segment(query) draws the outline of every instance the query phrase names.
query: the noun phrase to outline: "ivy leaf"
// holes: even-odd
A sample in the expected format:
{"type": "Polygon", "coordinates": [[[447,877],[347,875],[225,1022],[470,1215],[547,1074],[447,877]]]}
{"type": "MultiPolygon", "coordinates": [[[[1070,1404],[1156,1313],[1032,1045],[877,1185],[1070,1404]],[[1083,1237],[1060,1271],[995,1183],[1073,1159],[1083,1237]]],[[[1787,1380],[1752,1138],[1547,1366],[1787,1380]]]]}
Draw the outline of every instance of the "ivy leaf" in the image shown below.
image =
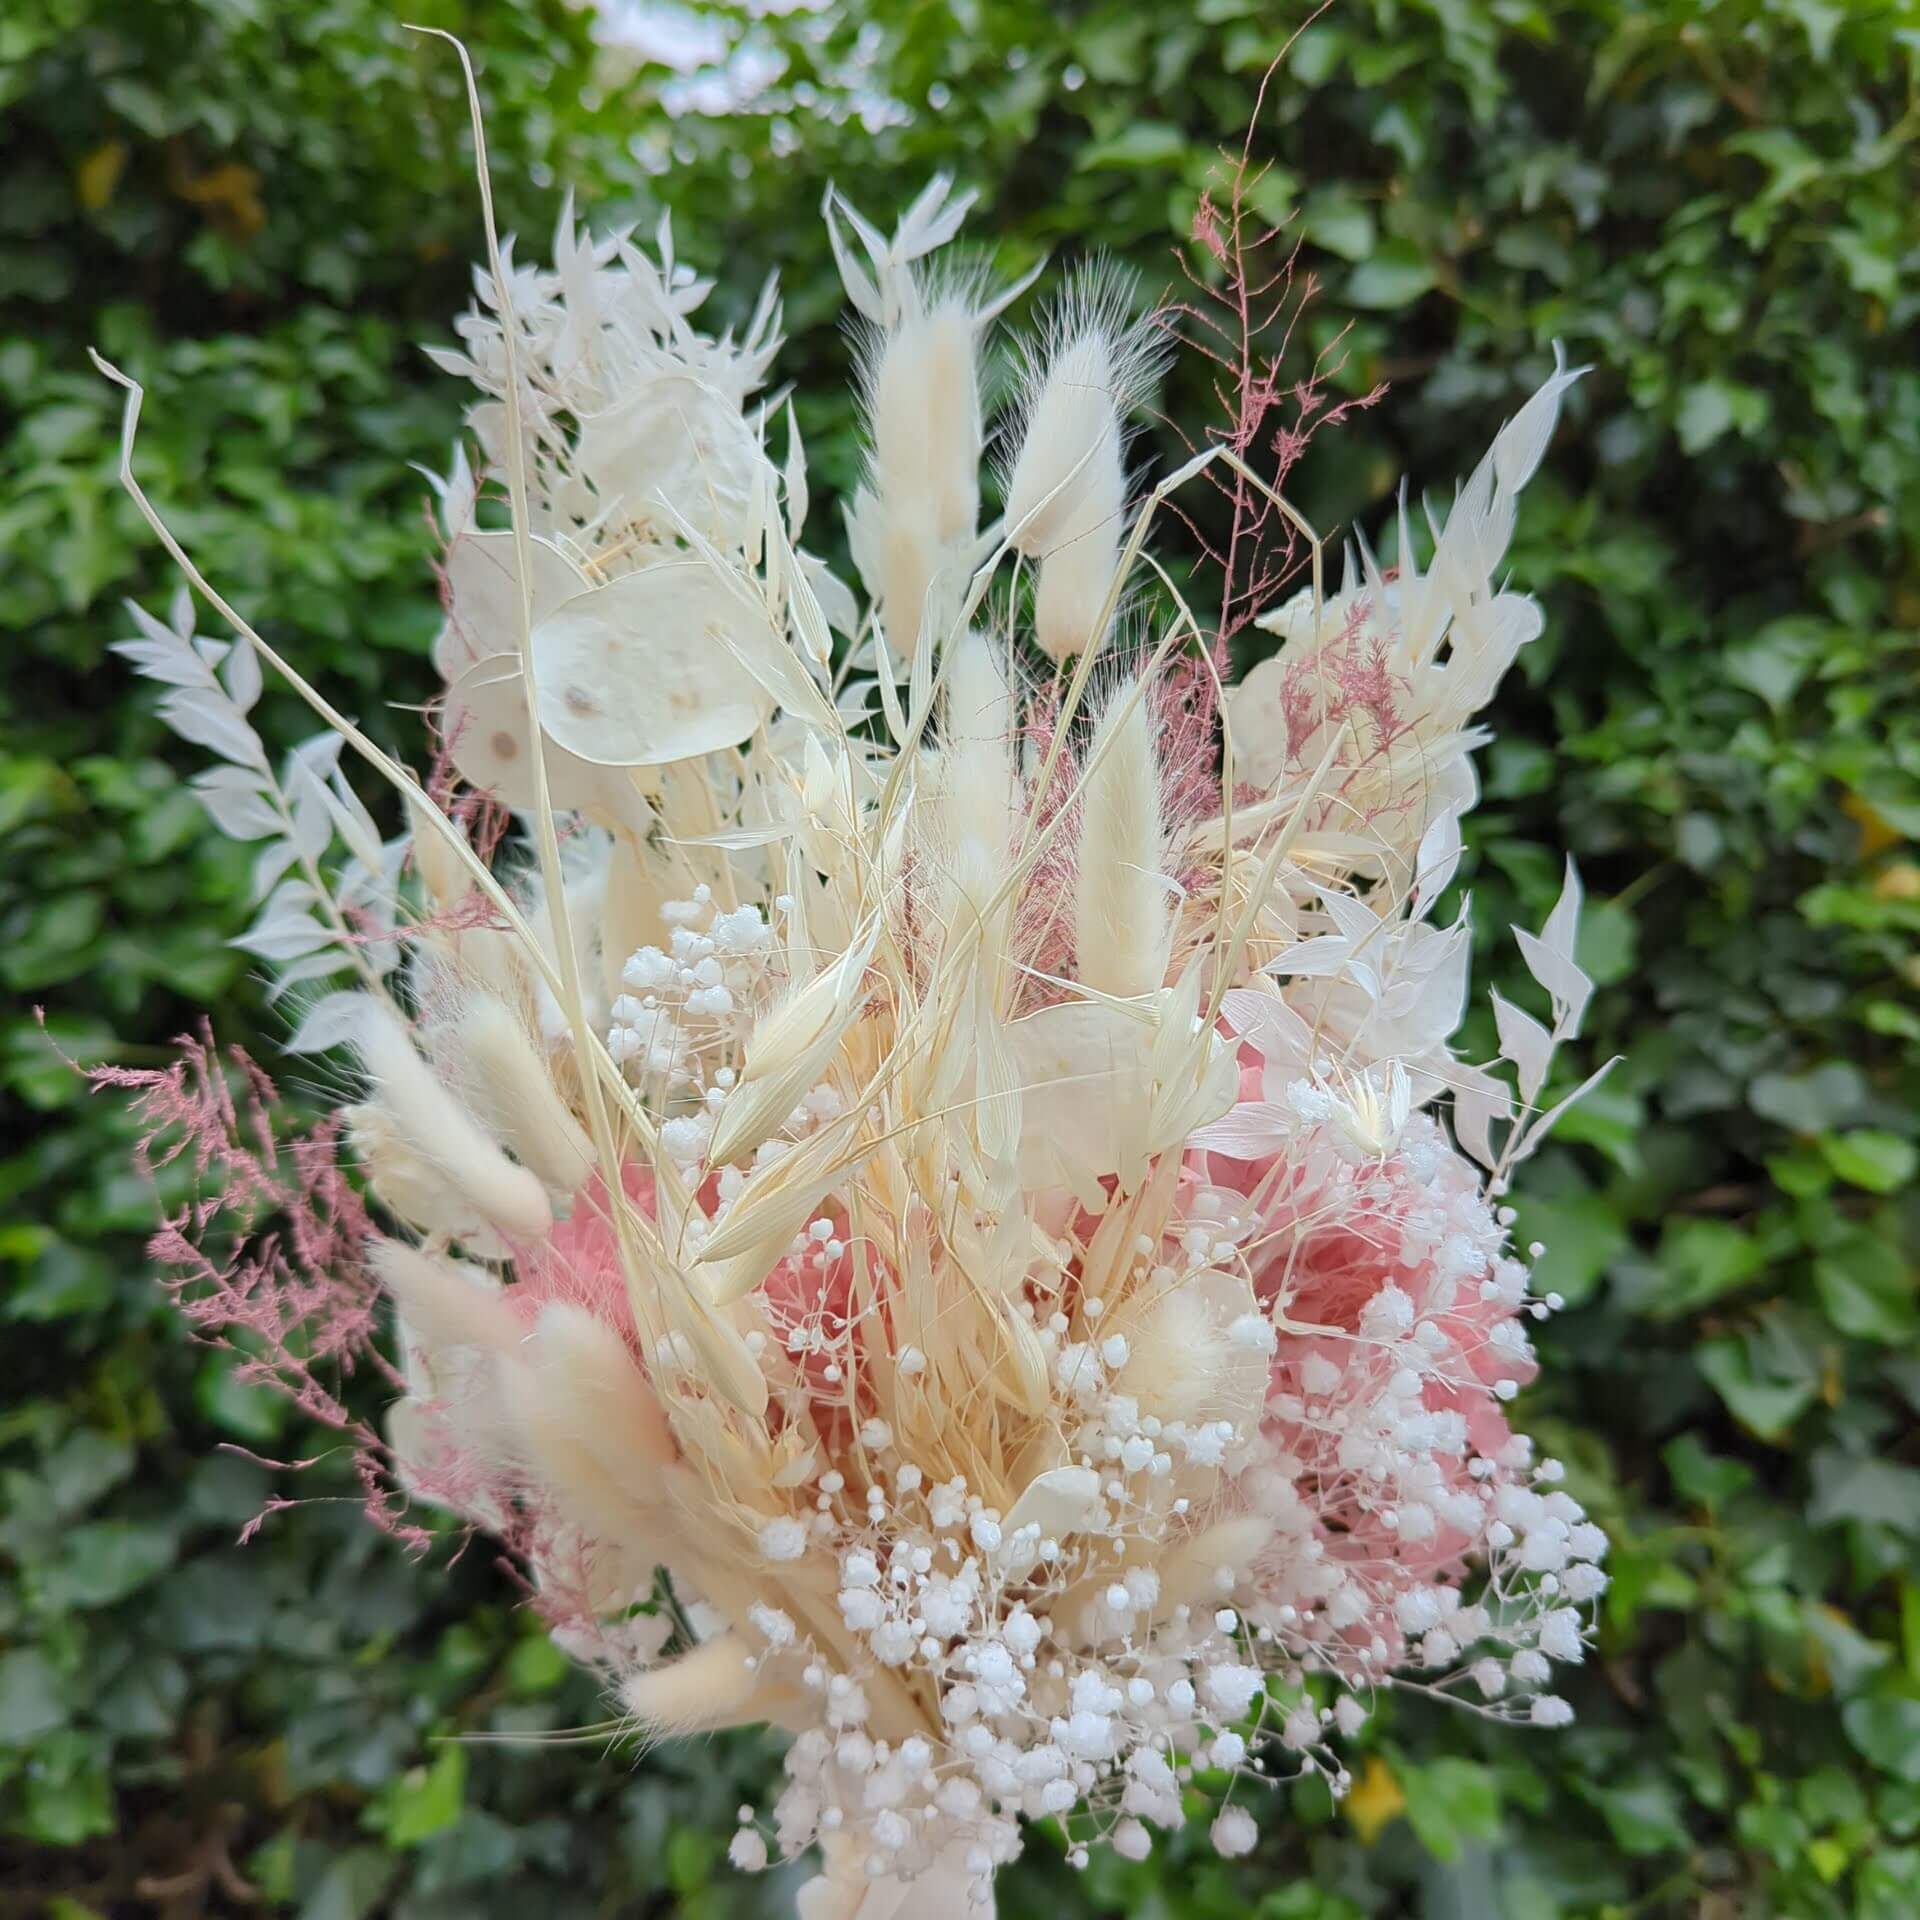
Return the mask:
{"type": "Polygon", "coordinates": [[[401,1861],[376,1846],[355,1847],[334,1860],[299,1911],[299,1920],[364,1920],[377,1910],[400,1871],[401,1861]]]}
{"type": "Polygon", "coordinates": [[[463,1809],[467,1766],[466,1748],[452,1740],[443,1745],[430,1765],[413,1767],[390,1782],[367,1813],[367,1825],[383,1833],[390,1847],[413,1847],[457,1822],[463,1809]]]}
{"type": "Polygon", "coordinates": [[[1842,1724],[1850,1742],[1873,1765],[1903,1781],[1920,1784],[1920,1696],[1905,1690],[1884,1692],[1848,1702],[1842,1713],[1842,1724]]]}
{"type": "Polygon", "coordinates": [[[1696,1219],[1669,1223],[1662,1237],[1659,1259],[1666,1285],[1653,1303],[1653,1311],[1661,1318],[1674,1318],[1693,1312],[1735,1290],[1759,1274],[1766,1262],[1765,1249],[1755,1236],[1720,1220],[1696,1219]]]}
{"type": "Polygon", "coordinates": [[[1180,129],[1170,124],[1145,120],[1135,122],[1120,134],[1087,147],[1078,155],[1078,165],[1084,171],[1104,168],[1144,169],[1168,166],[1178,162],[1187,150],[1188,141],[1180,129]]]}
{"type": "Polygon", "coordinates": [[[1373,212],[1363,201],[1340,189],[1320,190],[1311,195],[1301,213],[1300,229],[1311,242],[1348,261],[1363,262],[1374,248],[1376,228],[1373,212]]]}
{"type": "Polygon", "coordinates": [[[1888,1525],[1909,1536],[1920,1535],[1920,1470],[1829,1446],[1815,1453],[1809,1466],[1814,1487],[1807,1518],[1817,1526],[1853,1521],[1888,1525]]]}
{"type": "Polygon", "coordinates": [[[1722,668],[1730,681],[1751,691],[1776,711],[1782,710],[1819,660],[1825,624],[1805,619],[1787,618],[1771,622],[1745,643],[1728,649],[1722,656],[1722,668]]]}
{"type": "Polygon", "coordinates": [[[1784,1435],[1812,1402],[1818,1390],[1818,1375],[1810,1366],[1798,1374],[1784,1375],[1770,1368],[1759,1352],[1752,1332],[1721,1337],[1705,1342],[1695,1350],[1696,1365],[1738,1420],[1762,1439],[1775,1440],[1784,1435]]]}
{"type": "Polygon", "coordinates": [[[66,1516],[81,1512],[131,1473],[134,1462],[133,1449],[124,1441],[88,1427],[71,1434],[47,1460],[42,1470],[45,1488],[59,1514],[66,1516]]]}
{"type": "Polygon", "coordinates": [[[1682,451],[1689,456],[1700,454],[1731,430],[1750,436],[1766,423],[1772,407],[1765,392],[1715,376],[1686,388],[1676,418],[1676,430],[1682,451]]]}
{"type": "Polygon", "coordinates": [[[1849,1224],[1829,1240],[1814,1264],[1815,1283],[1828,1318],[1845,1334],[1890,1345],[1901,1344],[1920,1336],[1920,1309],[1916,1305],[1914,1277],[1896,1246],[1864,1226],[1849,1224]]]}
{"type": "Polygon", "coordinates": [[[1493,1839],[1499,1832],[1501,1803],[1498,1782],[1489,1768],[1465,1759],[1445,1757],[1423,1767],[1402,1766],[1398,1774],[1406,1800],[1406,1818],[1428,1853],[1449,1864],[1459,1859],[1466,1841],[1493,1839]]]}
{"type": "Polygon", "coordinates": [[[1747,1093],[1753,1110],[1793,1132],[1812,1134],[1842,1128],[1858,1116],[1869,1092],[1863,1072],[1851,1063],[1832,1059],[1800,1074],[1764,1073],[1754,1078],[1747,1093]]]}
{"type": "Polygon", "coordinates": [[[0,1747],[23,1747],[66,1722],[68,1713],[63,1687],[50,1662],[39,1649],[27,1647],[0,1655],[0,1747]]]}
{"type": "Polygon", "coordinates": [[[1694,1434],[1681,1434],[1662,1451],[1662,1461],[1681,1496],[1713,1510],[1723,1507],[1730,1499],[1753,1484],[1755,1477],[1752,1468],[1741,1462],[1710,1455],[1694,1434]]]}
{"type": "Polygon", "coordinates": [[[1534,1263],[1534,1290],[1541,1294],[1557,1292],[1568,1306],[1577,1306],[1590,1299],[1610,1261],[1629,1244],[1629,1233],[1615,1206],[1599,1193],[1585,1190],[1562,1198],[1525,1199],[1517,1202],[1516,1243],[1525,1246],[1538,1241],[1547,1249],[1534,1263]]]}
{"type": "Polygon", "coordinates": [[[47,1573],[47,1596],[55,1605],[91,1609],[107,1607],[145,1586],[174,1561],[178,1544],[177,1530],[166,1523],[102,1520],[74,1528],[65,1535],[61,1561],[47,1573]]]}
{"type": "Polygon", "coordinates": [[[1844,1134],[1823,1136],[1817,1144],[1834,1172],[1850,1184],[1878,1193],[1887,1193],[1907,1184],[1913,1177],[1920,1155],[1912,1142],[1896,1134],[1874,1129],[1859,1129],[1844,1134]]]}
{"type": "Polygon", "coordinates": [[[1644,1856],[1685,1849],[1690,1839],[1673,1783],[1651,1769],[1644,1769],[1622,1784],[1594,1790],[1589,1795],[1600,1811],[1616,1844],[1628,1856],[1644,1856]]]}
{"type": "Polygon", "coordinates": [[[1437,277],[1431,264],[1407,242],[1390,239],[1354,269],[1347,282],[1346,297],[1351,305],[1364,309],[1386,311],[1411,305],[1435,287],[1437,277]]]}
{"type": "Polygon", "coordinates": [[[55,1731],[38,1743],[26,1782],[23,1828],[29,1837],[52,1846],[73,1847],[90,1838],[112,1832],[115,1826],[113,1786],[107,1768],[108,1745],[103,1738],[69,1727],[55,1731]]]}

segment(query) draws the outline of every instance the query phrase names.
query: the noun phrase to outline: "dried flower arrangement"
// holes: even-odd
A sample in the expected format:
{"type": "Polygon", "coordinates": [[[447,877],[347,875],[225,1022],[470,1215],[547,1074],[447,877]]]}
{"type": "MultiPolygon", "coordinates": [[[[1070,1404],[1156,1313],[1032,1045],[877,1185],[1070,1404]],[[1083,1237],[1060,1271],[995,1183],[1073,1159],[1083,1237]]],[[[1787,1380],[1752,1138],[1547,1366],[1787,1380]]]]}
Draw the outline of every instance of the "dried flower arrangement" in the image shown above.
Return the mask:
{"type": "MultiPolygon", "coordinates": [[[[1028,349],[998,439],[1000,516],[983,525],[987,359],[1010,289],[940,263],[969,203],[935,180],[887,235],[837,197],[825,212],[858,333],[869,460],[845,517],[863,599],[802,545],[808,470],[794,420],[758,399],[780,344],[772,289],[738,335],[695,325],[708,286],[657,242],[559,227],[551,271],[516,263],[496,239],[443,370],[479,390],[437,500],[445,610],[434,773],[416,778],[313,690],[201,577],[131,476],[139,393],[129,385],[124,461],[133,496],[237,643],[196,636],[190,591],[121,649],[169,688],[161,711],[219,762],[197,785],[222,827],[259,845],[260,921],[244,941],[300,1011],[287,1051],[351,1055],[354,1097],[305,1139],[282,1139],[265,1077],[198,1044],[169,1072],[103,1072],[141,1104],[155,1155],[196,1155],[203,1196],[155,1242],[188,1313],[354,1443],[373,1516],[422,1543],[409,1504],[444,1509],[508,1545],[553,1631],[648,1737],[765,1721],[791,1732],[785,1790],[733,1837],[740,1868],[822,1849],[802,1912],[883,1920],[909,1884],[955,1913],[984,1908],[1030,1817],[1137,1858],[1177,1824],[1195,1767],[1231,1778],[1210,1837],[1225,1855],[1254,1845],[1253,1789],[1281,1767],[1347,1780],[1336,1750],[1382,1686],[1413,1686],[1506,1719],[1563,1723],[1549,1663],[1578,1661],[1605,1541],[1505,1412],[1534,1369],[1528,1265],[1508,1243],[1507,1179],[1554,1121],[1538,1096],[1590,993],[1573,956],[1578,884],[1521,948],[1552,1021],[1495,1000],[1504,1073],[1457,1058],[1469,929],[1431,918],[1459,860],[1478,715],[1541,617],[1494,578],[1572,373],[1557,368],[1458,490],[1421,571],[1403,503],[1396,570],[1358,543],[1332,593],[1316,539],[1254,460],[1295,455],[1317,396],[1285,387],[1240,334],[1219,351],[1231,424],[1144,494],[1125,455],[1161,349],[1112,277],[1071,280],[1028,349]],[[1146,544],[1166,500],[1207,478],[1234,503],[1221,622],[1206,633],[1146,544]],[[325,728],[275,771],[248,718],[266,661],[312,702],[325,728]],[[349,755],[402,798],[408,831],[385,841],[344,771],[349,755]],[[1251,617],[1279,649],[1229,685],[1228,628],[1251,617]],[[1278,603],[1254,525],[1277,528],[1307,579],[1278,603]],[[357,1417],[344,1381],[357,1364],[389,1385],[384,1426],[357,1417]]],[[[1249,255],[1239,185],[1195,237],[1235,274],[1249,255]]]]}

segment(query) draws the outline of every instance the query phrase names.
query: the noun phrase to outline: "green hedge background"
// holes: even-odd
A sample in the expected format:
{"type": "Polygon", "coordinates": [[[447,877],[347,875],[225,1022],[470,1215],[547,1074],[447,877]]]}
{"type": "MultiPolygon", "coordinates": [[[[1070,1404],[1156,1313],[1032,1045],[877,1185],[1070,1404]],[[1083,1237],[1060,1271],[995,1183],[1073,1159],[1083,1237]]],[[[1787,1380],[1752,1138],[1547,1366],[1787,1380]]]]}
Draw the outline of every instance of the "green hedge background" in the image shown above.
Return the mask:
{"type": "MultiPolygon", "coordinates": [[[[1550,1324],[1529,1416],[1614,1539],[1614,1581],[1570,1733],[1527,1736],[1393,1704],[1364,1736],[1350,1802],[1284,1789],[1255,1856],[1228,1866],[1191,1844],[1073,1876],[1043,1834],[1002,1888],[1003,1909],[1282,1920],[1909,1920],[1920,1908],[1920,1184],[1920,369],[1920,10],[1909,0],[1339,0],[1315,17],[1297,0],[880,0],[760,22],[702,7],[787,60],[768,108],[724,121],[667,118],[659,68],[595,75],[588,21],[555,0],[410,0],[410,16],[464,33],[480,58],[505,219],[541,247],[566,185],[602,222],[674,209],[685,247],[742,304],[763,267],[780,267],[819,495],[852,468],[845,347],[816,207],[829,176],[878,212],[945,167],[984,196],[971,230],[1007,267],[1102,247],[1167,286],[1198,193],[1280,59],[1254,147],[1322,285],[1312,340],[1348,327],[1343,386],[1391,382],[1389,401],[1314,446],[1296,488],[1320,523],[1377,522],[1399,473],[1447,489],[1564,342],[1592,366],[1524,510],[1513,569],[1550,618],[1500,705],[1468,873],[1493,979],[1511,920],[1538,923],[1570,845],[1592,889],[1588,957],[1601,982],[1585,1055],[1626,1061],[1527,1174],[1522,1223],[1573,1309],[1550,1324]],[[873,131],[849,105],[849,68],[912,114],[873,131]]],[[[150,386],[141,471],[213,578],[274,639],[388,738],[404,739],[436,613],[417,461],[443,461],[461,398],[414,347],[445,336],[480,240],[458,68],[379,0],[12,0],[0,16],[0,814],[0,1065],[10,1123],[0,1199],[0,1916],[300,1914],[303,1918],[777,1913],[791,1885],[734,1878],[720,1859],[734,1810],[772,1763],[755,1739],[635,1755],[556,1738],[595,1711],[481,1548],[413,1563],[325,1498],[235,1545],[271,1479],[219,1443],[298,1453],[312,1442],[185,1339],[141,1271],[151,1198],[127,1168],[125,1122],[50,1058],[29,1008],[82,1057],[148,1061],[208,1003],[231,1039],[272,1031],[240,954],[245,868],[183,788],[192,767],[106,646],[172,582],[114,483],[117,401],[84,361],[94,343],[150,386]]]]}

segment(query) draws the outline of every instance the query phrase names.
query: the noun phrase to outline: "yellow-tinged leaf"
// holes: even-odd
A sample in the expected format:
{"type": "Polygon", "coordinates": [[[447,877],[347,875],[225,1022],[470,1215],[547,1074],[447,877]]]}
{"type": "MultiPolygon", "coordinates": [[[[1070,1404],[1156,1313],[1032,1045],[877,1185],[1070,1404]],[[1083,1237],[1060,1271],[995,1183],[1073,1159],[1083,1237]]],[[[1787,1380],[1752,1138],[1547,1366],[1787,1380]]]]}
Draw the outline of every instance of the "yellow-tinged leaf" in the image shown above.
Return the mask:
{"type": "Polygon", "coordinates": [[[1386,1761],[1379,1754],[1368,1755],[1364,1771],[1340,1804],[1363,1845],[1371,1846],[1382,1830],[1403,1812],[1406,1806],[1405,1794],[1386,1761]]]}
{"type": "Polygon", "coordinates": [[[1806,1849],[1807,1859],[1823,1881],[1831,1885],[1847,1870],[1851,1857],[1848,1846],[1838,1838],[1824,1837],[1809,1842],[1806,1849]]]}
{"type": "Polygon", "coordinates": [[[113,138],[96,147],[79,162],[75,170],[75,193],[81,207],[90,212],[101,210],[110,202],[129,156],[126,141],[113,138]]]}
{"type": "Polygon", "coordinates": [[[1858,856],[1864,860],[1900,843],[1904,837],[1899,830],[1889,823],[1867,799],[1855,793],[1849,793],[1843,798],[1842,809],[1862,829],[1858,856]]]}
{"type": "Polygon", "coordinates": [[[258,192],[261,177],[255,170],[235,162],[228,162],[199,173],[190,173],[183,167],[176,167],[173,184],[180,197],[209,211],[218,223],[234,237],[244,239],[259,231],[266,223],[266,212],[258,192]]]}

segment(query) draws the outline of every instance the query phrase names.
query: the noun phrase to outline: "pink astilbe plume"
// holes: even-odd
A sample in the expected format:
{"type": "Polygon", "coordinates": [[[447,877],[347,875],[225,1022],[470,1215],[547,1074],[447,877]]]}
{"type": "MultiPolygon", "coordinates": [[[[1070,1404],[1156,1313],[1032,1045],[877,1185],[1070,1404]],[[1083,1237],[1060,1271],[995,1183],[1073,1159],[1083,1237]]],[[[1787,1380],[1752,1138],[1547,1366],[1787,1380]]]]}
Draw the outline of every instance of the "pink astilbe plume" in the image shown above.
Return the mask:
{"type": "Polygon", "coordinates": [[[150,1238],[147,1254],[190,1325],[210,1344],[236,1354],[235,1380],[274,1389],[302,1416],[340,1432],[350,1449],[370,1519],[410,1546],[424,1546],[430,1535],[404,1518],[405,1503],[391,1477],[388,1447],[375,1426],[348,1404],[348,1385],[359,1371],[390,1395],[405,1383],[378,1343],[384,1296],[364,1257],[373,1229],[363,1199],[339,1161],[342,1121],[333,1115],[302,1131],[295,1126],[271,1079],[241,1046],[217,1048],[205,1023],[198,1034],[179,1038],[172,1063],[154,1069],[101,1065],[82,1069],[93,1089],[124,1093],[140,1124],[137,1162],[150,1179],[183,1164],[191,1171],[194,1192],[150,1238]]]}

